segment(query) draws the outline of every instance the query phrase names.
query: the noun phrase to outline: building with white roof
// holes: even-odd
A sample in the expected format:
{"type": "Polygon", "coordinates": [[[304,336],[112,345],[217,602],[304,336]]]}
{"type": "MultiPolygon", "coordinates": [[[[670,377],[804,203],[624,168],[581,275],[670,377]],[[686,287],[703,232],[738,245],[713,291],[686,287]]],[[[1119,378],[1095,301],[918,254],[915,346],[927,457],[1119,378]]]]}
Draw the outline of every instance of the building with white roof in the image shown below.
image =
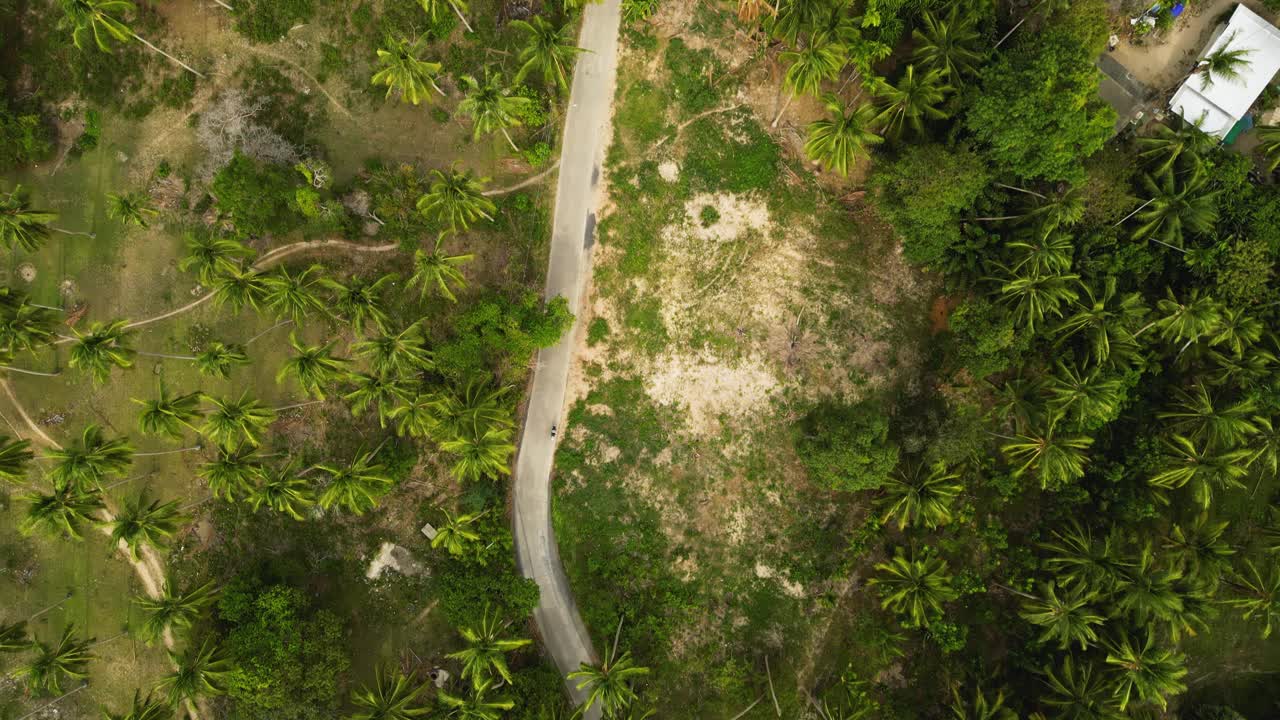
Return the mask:
{"type": "Polygon", "coordinates": [[[1229,50],[1244,50],[1247,63],[1239,68],[1237,79],[1216,77],[1206,86],[1203,72],[1193,73],[1174,94],[1169,105],[1170,109],[1208,134],[1225,139],[1232,129],[1246,114],[1257,98],[1280,69],[1280,30],[1240,3],[1226,24],[1217,31],[1202,55],[1202,59],[1224,47],[1229,50]]]}

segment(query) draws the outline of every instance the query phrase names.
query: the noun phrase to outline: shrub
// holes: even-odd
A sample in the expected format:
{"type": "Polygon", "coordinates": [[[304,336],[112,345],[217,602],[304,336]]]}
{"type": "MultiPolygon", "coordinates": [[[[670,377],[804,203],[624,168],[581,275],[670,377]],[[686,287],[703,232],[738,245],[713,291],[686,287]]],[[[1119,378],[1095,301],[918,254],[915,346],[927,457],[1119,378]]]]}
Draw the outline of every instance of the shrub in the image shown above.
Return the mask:
{"type": "Polygon", "coordinates": [[[664,57],[665,63],[670,73],[674,97],[682,109],[691,115],[714,107],[720,97],[708,76],[724,71],[722,65],[712,52],[706,48],[692,50],[677,36],[669,42],[664,57]]]}
{"type": "Polygon", "coordinates": [[[157,94],[160,101],[164,106],[176,109],[186,107],[195,96],[196,80],[194,75],[184,71],[168,77],[161,84],[157,94]]]}
{"type": "Polygon", "coordinates": [[[720,215],[718,211],[714,206],[709,205],[705,205],[701,208],[699,216],[701,225],[705,228],[713,225],[720,220],[720,215]]]}
{"type": "Polygon", "coordinates": [[[314,11],[313,0],[239,0],[234,4],[235,30],[251,40],[260,43],[270,43],[279,40],[296,24],[303,23],[310,19],[314,11]]]}
{"type": "Polygon", "coordinates": [[[72,152],[77,155],[95,149],[99,143],[102,129],[100,112],[94,109],[90,109],[85,112],[84,129],[73,145],[72,152]]]}
{"type": "Polygon", "coordinates": [[[52,149],[49,130],[37,114],[15,114],[5,107],[0,107],[0,171],[7,170],[36,162],[48,156],[52,149]]]}
{"type": "Polygon", "coordinates": [[[289,211],[289,200],[294,194],[292,171],[284,167],[261,164],[237,152],[229,164],[216,174],[210,190],[217,199],[217,206],[222,213],[231,218],[239,232],[244,235],[257,236],[270,232],[283,233],[296,226],[297,220],[289,211]]]}
{"type": "Polygon", "coordinates": [[[588,326],[587,339],[588,345],[594,347],[604,340],[609,334],[609,326],[607,321],[602,317],[594,317],[588,326]]]}
{"type": "Polygon", "coordinates": [[[889,424],[883,408],[877,403],[864,401],[852,406],[839,406],[827,403],[815,408],[800,423],[796,450],[814,482],[828,489],[847,491],[874,489],[881,487],[897,464],[899,451],[897,446],[888,440],[889,424]]]}
{"type": "Polygon", "coordinates": [[[753,117],[744,113],[734,113],[719,116],[734,125],[735,137],[731,138],[717,125],[715,118],[702,118],[687,127],[689,152],[682,167],[692,189],[710,191],[746,192],[771,189],[778,176],[779,151],[776,144],[753,117]]]}
{"type": "Polygon", "coordinates": [[[956,340],[956,352],[963,367],[971,373],[974,379],[979,380],[1020,363],[1022,356],[1030,346],[1031,334],[1015,332],[1014,317],[1005,308],[982,297],[965,300],[949,317],[950,328],[956,340]]]}

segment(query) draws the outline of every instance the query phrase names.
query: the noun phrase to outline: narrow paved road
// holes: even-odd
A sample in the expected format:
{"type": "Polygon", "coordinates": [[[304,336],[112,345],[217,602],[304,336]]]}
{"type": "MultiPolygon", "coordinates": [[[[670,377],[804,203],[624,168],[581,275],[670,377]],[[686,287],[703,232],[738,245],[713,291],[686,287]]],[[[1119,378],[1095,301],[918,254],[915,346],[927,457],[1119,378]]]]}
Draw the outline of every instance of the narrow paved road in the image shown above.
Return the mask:
{"type": "MultiPolygon", "coordinates": [[[[556,346],[539,353],[515,475],[513,520],[517,563],[522,573],[536,581],[542,594],[534,615],[545,646],[563,674],[595,659],[590,638],[582,621],[562,566],[552,525],[550,479],[556,445],[549,430],[562,414],[576,324],[556,346]]],[[[565,296],[576,317],[584,283],[590,273],[590,247],[593,237],[601,167],[609,137],[609,123],[616,74],[620,0],[606,0],[602,5],[587,4],[578,45],[589,51],[580,55],[575,66],[563,140],[545,297],[565,296]]],[[[579,704],[586,698],[571,685],[570,692],[579,704]]],[[[601,716],[595,707],[585,720],[596,720],[601,716]]]]}

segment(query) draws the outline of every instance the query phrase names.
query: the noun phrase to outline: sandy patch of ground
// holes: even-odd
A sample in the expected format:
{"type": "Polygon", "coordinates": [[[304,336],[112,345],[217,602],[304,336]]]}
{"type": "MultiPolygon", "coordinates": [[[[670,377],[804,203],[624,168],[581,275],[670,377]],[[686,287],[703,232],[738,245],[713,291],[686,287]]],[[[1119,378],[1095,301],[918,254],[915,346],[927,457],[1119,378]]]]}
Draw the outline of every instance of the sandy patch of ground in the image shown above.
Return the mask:
{"type": "Polygon", "coordinates": [[[708,436],[719,432],[719,418],[726,415],[737,421],[765,410],[771,398],[780,389],[780,384],[766,363],[757,358],[725,361],[712,355],[697,357],[670,353],[658,359],[647,373],[646,392],[657,402],[664,405],[677,405],[686,412],[686,428],[696,435],[708,436]]]}

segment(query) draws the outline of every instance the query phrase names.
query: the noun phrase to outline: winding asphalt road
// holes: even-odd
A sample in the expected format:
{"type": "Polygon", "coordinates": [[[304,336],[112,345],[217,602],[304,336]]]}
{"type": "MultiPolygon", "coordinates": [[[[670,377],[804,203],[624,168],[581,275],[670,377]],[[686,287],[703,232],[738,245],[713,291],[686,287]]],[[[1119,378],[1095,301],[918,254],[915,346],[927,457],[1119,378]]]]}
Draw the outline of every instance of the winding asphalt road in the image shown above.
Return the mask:
{"type": "MultiPolygon", "coordinates": [[[[549,430],[562,416],[573,343],[578,324],[577,320],[558,345],[539,352],[514,478],[513,522],[517,564],[524,575],[537,581],[541,597],[534,617],[546,648],[562,674],[576,670],[581,662],[593,662],[596,657],[561,564],[552,524],[550,479],[556,443],[549,430]]],[[[600,174],[610,130],[609,123],[616,76],[620,0],[606,0],[601,4],[587,4],[578,45],[587,50],[576,61],[564,131],[545,297],[564,296],[576,317],[585,280],[589,277],[600,174]]],[[[570,683],[569,691],[579,705],[586,696],[570,683]]],[[[599,720],[599,707],[585,714],[585,720],[599,720]]]]}

